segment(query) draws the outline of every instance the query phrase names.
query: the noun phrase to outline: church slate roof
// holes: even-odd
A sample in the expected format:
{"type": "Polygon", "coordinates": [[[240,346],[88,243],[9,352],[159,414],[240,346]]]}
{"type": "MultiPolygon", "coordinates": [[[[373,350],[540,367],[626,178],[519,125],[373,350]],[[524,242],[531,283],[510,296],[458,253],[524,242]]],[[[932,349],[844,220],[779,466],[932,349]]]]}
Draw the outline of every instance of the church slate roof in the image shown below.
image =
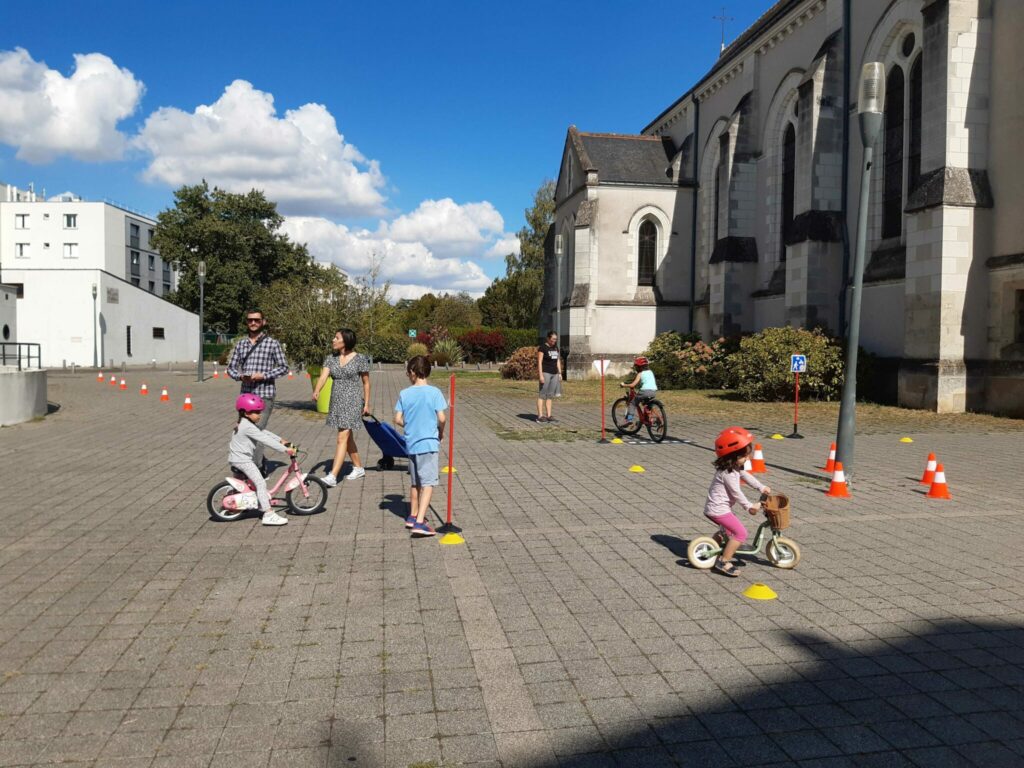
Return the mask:
{"type": "Polygon", "coordinates": [[[580,132],[578,136],[591,169],[598,172],[599,183],[619,183],[649,185],[675,185],[672,176],[672,159],[675,153],[673,142],[668,137],[659,137],[580,132]]]}

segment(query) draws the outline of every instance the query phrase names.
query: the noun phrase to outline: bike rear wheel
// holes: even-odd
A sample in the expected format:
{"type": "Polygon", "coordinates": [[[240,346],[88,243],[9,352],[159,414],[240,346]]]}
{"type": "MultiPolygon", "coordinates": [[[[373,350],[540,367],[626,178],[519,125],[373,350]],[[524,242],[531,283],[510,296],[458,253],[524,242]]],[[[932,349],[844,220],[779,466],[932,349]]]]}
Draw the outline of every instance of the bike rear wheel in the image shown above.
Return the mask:
{"type": "Polygon", "coordinates": [[[667,434],[667,417],[663,405],[658,401],[654,400],[649,403],[648,410],[648,418],[647,429],[652,441],[659,443],[663,441],[667,434]]]}
{"type": "Polygon", "coordinates": [[[628,413],[628,398],[622,397],[614,402],[612,406],[612,419],[618,432],[630,435],[635,434],[640,430],[641,426],[639,417],[635,415],[632,422],[627,422],[626,417],[628,413]]]}
{"type": "Polygon", "coordinates": [[[226,481],[222,481],[211,489],[208,495],[207,502],[207,507],[211,517],[217,520],[228,522],[236,520],[240,518],[245,514],[245,510],[239,510],[227,509],[223,507],[223,499],[238,492],[236,488],[226,481]]]}
{"type": "Polygon", "coordinates": [[[305,481],[308,497],[303,494],[301,486],[295,488],[287,493],[288,504],[294,514],[301,515],[311,515],[321,511],[326,507],[328,488],[319,477],[307,475],[305,481]]]}

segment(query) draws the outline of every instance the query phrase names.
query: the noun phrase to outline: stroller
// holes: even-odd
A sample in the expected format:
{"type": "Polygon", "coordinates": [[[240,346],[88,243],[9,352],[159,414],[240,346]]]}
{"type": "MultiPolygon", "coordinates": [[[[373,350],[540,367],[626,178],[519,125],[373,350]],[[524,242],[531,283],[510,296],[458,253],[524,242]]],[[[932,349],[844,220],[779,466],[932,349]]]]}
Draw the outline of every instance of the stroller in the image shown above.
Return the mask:
{"type": "Polygon", "coordinates": [[[363,416],[364,425],[371,438],[384,455],[377,463],[378,469],[385,470],[393,469],[395,465],[395,458],[408,458],[405,439],[392,425],[380,421],[372,415],[363,416]]]}

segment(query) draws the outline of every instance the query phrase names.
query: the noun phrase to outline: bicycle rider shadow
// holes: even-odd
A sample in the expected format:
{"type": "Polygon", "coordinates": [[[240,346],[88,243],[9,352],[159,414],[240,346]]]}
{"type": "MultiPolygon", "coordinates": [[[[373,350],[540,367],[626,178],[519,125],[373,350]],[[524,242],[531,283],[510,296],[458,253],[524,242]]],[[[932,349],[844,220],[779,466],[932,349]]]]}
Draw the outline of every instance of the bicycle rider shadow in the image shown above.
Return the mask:
{"type": "MultiPolygon", "coordinates": [[[[690,541],[671,535],[655,534],[651,536],[651,540],[669,550],[670,553],[679,558],[675,564],[693,570],[698,570],[688,560],[687,551],[690,541]]],[[[764,564],[771,564],[759,556],[737,553],[735,561],[741,567],[751,563],[764,564]]]]}

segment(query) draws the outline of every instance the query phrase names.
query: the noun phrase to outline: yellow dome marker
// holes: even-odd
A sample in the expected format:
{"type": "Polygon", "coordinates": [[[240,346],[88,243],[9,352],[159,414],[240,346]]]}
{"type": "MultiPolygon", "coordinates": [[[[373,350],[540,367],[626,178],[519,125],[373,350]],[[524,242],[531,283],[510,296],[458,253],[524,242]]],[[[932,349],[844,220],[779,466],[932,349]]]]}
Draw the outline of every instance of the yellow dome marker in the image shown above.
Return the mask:
{"type": "Polygon", "coordinates": [[[457,469],[446,465],[440,469],[440,473],[447,474],[451,473],[453,474],[457,473],[457,469]]]}
{"type": "Polygon", "coordinates": [[[612,445],[613,444],[622,444],[623,442],[624,441],[620,438],[616,437],[611,440],[612,445]]]}
{"type": "Polygon", "coordinates": [[[465,539],[459,534],[454,532],[444,534],[439,540],[440,545],[456,545],[465,543],[465,539]]]}
{"type": "Polygon", "coordinates": [[[644,473],[645,469],[639,465],[632,465],[629,469],[630,472],[635,473],[644,473]]]}
{"type": "Polygon", "coordinates": [[[908,437],[904,437],[900,438],[899,442],[904,443],[912,443],[914,442],[912,438],[908,437]]]}
{"type": "Polygon", "coordinates": [[[781,434],[777,433],[770,436],[770,439],[777,440],[781,440],[786,439],[781,434]]]}
{"type": "Polygon", "coordinates": [[[771,588],[764,584],[760,583],[753,583],[742,594],[750,599],[761,600],[768,600],[777,599],[777,594],[771,588]]]}

